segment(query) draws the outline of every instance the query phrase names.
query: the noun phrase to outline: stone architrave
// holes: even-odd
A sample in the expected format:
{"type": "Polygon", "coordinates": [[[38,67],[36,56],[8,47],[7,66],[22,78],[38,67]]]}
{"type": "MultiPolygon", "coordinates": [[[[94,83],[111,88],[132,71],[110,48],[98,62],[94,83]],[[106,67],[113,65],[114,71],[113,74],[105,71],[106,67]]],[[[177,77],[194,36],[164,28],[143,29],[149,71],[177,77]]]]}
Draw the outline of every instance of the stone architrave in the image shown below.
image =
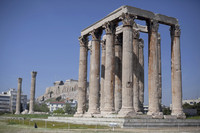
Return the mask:
{"type": "Polygon", "coordinates": [[[155,118],[160,117],[158,118],[162,117],[162,114],[160,113],[159,106],[158,89],[158,29],[159,25],[157,21],[153,20],[152,20],[148,23],[149,33],[149,43],[148,56],[149,54],[148,61],[148,81],[149,99],[149,109],[147,115],[153,115],[151,116],[155,118]]]}
{"type": "Polygon", "coordinates": [[[114,41],[115,31],[116,25],[112,22],[106,22],[103,27],[105,28],[106,34],[106,56],[105,67],[105,71],[104,90],[104,96],[106,100],[104,100],[104,107],[102,111],[100,112],[103,114],[109,114],[114,113],[114,66],[115,56],[114,41]]]}
{"type": "Polygon", "coordinates": [[[119,34],[115,36],[115,88],[114,92],[116,93],[114,93],[115,103],[114,101],[115,105],[115,111],[116,113],[120,111],[122,104],[122,34],[119,34]]]}
{"type": "Polygon", "coordinates": [[[139,39],[139,106],[141,111],[143,112],[144,110],[143,111],[144,96],[144,54],[143,50],[144,46],[144,42],[143,39],[139,39]]]}
{"type": "Polygon", "coordinates": [[[37,72],[36,71],[32,71],[31,73],[32,77],[31,82],[31,90],[30,99],[29,110],[29,114],[33,114],[34,112],[34,107],[35,97],[35,93],[36,79],[37,72]]]}
{"type": "Polygon", "coordinates": [[[158,33],[158,93],[159,103],[159,107],[160,113],[162,110],[162,79],[161,64],[161,42],[160,33],[158,33]]]}
{"type": "Polygon", "coordinates": [[[185,118],[185,114],[183,113],[182,102],[182,78],[181,65],[181,61],[180,44],[180,33],[181,33],[179,25],[174,25],[176,26],[171,26],[170,32],[171,30],[171,41],[172,39],[171,46],[171,78],[172,96],[172,111],[171,115],[174,115],[178,117],[176,118],[185,118]]]}
{"type": "Polygon", "coordinates": [[[133,106],[136,113],[139,112],[137,113],[141,112],[140,108],[139,107],[139,66],[138,68],[139,64],[139,57],[138,59],[139,55],[138,56],[139,52],[139,31],[135,30],[133,30],[133,106]]]}
{"type": "Polygon", "coordinates": [[[86,37],[81,37],[79,38],[80,44],[80,49],[79,66],[79,72],[78,89],[78,104],[77,111],[75,116],[82,116],[86,111],[86,103],[87,87],[87,64],[88,48],[88,38],[86,37]]]}
{"type": "Polygon", "coordinates": [[[92,45],[91,54],[90,59],[91,57],[90,66],[90,76],[89,93],[89,108],[87,114],[90,115],[95,114],[99,114],[100,112],[99,108],[99,104],[100,86],[100,53],[100,37],[101,39],[102,30],[94,30],[91,32],[92,38],[92,45]]]}
{"type": "Polygon", "coordinates": [[[134,21],[133,22],[134,17],[129,14],[122,14],[121,18],[123,23],[123,44],[122,67],[122,107],[118,114],[120,118],[121,117],[126,117],[135,115],[135,113],[133,107],[133,29],[132,29],[134,21]]]}
{"type": "Polygon", "coordinates": [[[21,104],[21,92],[22,82],[22,78],[18,78],[18,86],[17,95],[16,106],[16,110],[15,114],[20,114],[21,104]]]}
{"type": "Polygon", "coordinates": [[[101,54],[101,82],[100,80],[101,87],[100,92],[101,90],[100,105],[100,111],[103,111],[104,105],[104,98],[105,100],[104,91],[104,87],[105,73],[105,67],[106,53],[106,35],[104,35],[102,41],[101,42],[101,46],[102,48],[101,51],[102,49],[101,54]]]}

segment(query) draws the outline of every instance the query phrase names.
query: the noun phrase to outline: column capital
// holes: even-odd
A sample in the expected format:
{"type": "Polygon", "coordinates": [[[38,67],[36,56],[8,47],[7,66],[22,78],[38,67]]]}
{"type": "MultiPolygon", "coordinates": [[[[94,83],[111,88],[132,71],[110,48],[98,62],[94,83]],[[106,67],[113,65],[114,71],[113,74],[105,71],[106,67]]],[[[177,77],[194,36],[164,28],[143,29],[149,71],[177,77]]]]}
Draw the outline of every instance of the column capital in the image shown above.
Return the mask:
{"type": "Polygon", "coordinates": [[[92,37],[92,41],[100,41],[100,40],[102,33],[102,29],[94,29],[94,30],[90,32],[90,34],[92,37]]]}
{"type": "Polygon", "coordinates": [[[35,78],[37,74],[37,72],[35,71],[33,71],[31,72],[32,78],[35,78]]]}
{"type": "Polygon", "coordinates": [[[180,37],[181,31],[180,26],[178,24],[170,27],[170,31],[171,37],[180,37]]]}
{"type": "Polygon", "coordinates": [[[122,13],[122,15],[118,18],[122,20],[123,26],[131,26],[132,27],[135,22],[134,21],[135,17],[136,18],[138,17],[131,15],[127,13],[122,13]]]}
{"type": "Polygon", "coordinates": [[[117,34],[115,37],[115,45],[122,45],[122,37],[123,39],[122,34],[117,34]]]}
{"type": "Polygon", "coordinates": [[[18,78],[18,83],[21,83],[22,82],[22,78],[18,78]]]}
{"type": "Polygon", "coordinates": [[[147,24],[148,28],[150,32],[158,32],[159,26],[159,24],[157,20],[150,20],[147,24]]]}
{"type": "Polygon", "coordinates": [[[133,38],[135,39],[139,39],[140,35],[140,34],[139,30],[133,30],[133,38]]]}
{"type": "Polygon", "coordinates": [[[87,47],[88,45],[88,37],[82,36],[80,38],[79,36],[80,47],[87,47]]]}
{"type": "Polygon", "coordinates": [[[115,34],[117,24],[113,22],[107,21],[109,22],[107,22],[103,25],[103,29],[104,27],[105,29],[106,34],[115,34]]]}

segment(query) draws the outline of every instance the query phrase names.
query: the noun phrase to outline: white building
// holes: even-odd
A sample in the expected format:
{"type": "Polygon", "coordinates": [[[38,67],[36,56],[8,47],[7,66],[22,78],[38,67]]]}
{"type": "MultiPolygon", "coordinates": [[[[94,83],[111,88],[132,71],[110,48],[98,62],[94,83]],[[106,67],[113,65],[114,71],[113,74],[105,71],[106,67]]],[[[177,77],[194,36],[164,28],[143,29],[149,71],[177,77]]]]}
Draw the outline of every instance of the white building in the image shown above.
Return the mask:
{"type": "Polygon", "coordinates": [[[191,105],[195,105],[193,104],[197,103],[195,104],[200,103],[200,96],[198,99],[194,99],[184,100],[182,102],[183,104],[187,103],[191,105]]]}
{"type": "Polygon", "coordinates": [[[52,112],[60,108],[64,109],[65,105],[65,102],[49,102],[51,103],[47,104],[50,111],[51,112],[52,112]]]}
{"type": "MultiPolygon", "coordinates": [[[[10,90],[6,92],[2,92],[2,94],[0,94],[0,111],[3,112],[12,112],[16,110],[16,106],[17,92],[14,88],[10,88],[12,89],[8,89],[10,90]]],[[[27,95],[25,95],[21,94],[21,103],[23,110],[25,110],[27,106],[27,95]]]]}

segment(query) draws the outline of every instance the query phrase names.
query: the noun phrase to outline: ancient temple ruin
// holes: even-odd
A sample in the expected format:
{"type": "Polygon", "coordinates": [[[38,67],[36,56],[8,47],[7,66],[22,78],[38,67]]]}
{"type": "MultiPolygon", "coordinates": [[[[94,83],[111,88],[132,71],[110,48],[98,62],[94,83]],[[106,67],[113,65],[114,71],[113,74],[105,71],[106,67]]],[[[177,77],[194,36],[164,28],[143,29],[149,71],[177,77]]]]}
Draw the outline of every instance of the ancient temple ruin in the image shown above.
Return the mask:
{"type": "Polygon", "coordinates": [[[149,108],[147,115],[153,118],[158,118],[162,119],[164,117],[161,111],[161,101],[162,95],[161,82],[161,58],[160,35],[158,32],[159,24],[162,24],[170,26],[171,41],[171,77],[172,99],[172,110],[171,117],[180,118],[185,118],[182,107],[182,89],[181,66],[180,43],[180,28],[177,19],[137,8],[128,6],[122,6],[109,14],[109,15],[81,31],[81,37],[79,38],[80,44],[79,72],[78,89],[78,106],[76,116],[83,117],[106,117],[114,114],[118,117],[130,117],[142,114],[142,110],[144,99],[144,55],[143,51],[144,43],[143,39],[139,37],[140,32],[147,33],[149,37],[148,46],[148,74],[149,108]],[[90,63],[89,84],[89,108],[87,112],[86,111],[87,74],[88,51],[90,50],[90,63]],[[144,26],[140,25],[135,22],[136,19],[146,21],[146,25],[144,26]],[[92,37],[91,43],[92,41],[91,47],[88,47],[88,36],[92,37]],[[105,37],[101,37],[104,29],[106,33],[105,37]],[[122,26],[118,26],[118,22],[122,22],[122,26]]]}

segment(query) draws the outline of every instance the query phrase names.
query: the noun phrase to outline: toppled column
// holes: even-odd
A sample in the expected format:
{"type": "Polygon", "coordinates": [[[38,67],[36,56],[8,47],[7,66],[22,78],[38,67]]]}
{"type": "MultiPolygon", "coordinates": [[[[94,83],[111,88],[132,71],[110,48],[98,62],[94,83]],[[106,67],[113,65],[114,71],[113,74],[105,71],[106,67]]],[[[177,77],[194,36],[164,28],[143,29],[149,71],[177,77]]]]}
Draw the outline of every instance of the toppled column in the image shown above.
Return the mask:
{"type": "Polygon", "coordinates": [[[114,102],[115,104],[115,111],[116,113],[120,111],[122,104],[122,34],[119,34],[115,36],[115,92],[114,90],[115,94],[114,92],[115,102],[114,102]]]}
{"type": "Polygon", "coordinates": [[[174,25],[176,26],[171,26],[171,30],[170,28],[171,34],[171,69],[171,78],[172,96],[172,111],[171,115],[174,115],[178,117],[176,118],[185,118],[185,114],[183,113],[182,102],[182,78],[181,65],[181,61],[180,44],[180,33],[181,33],[179,25],[174,25]]]}
{"type": "Polygon", "coordinates": [[[148,23],[149,33],[149,39],[148,60],[148,81],[149,99],[149,109],[147,115],[152,115],[152,117],[157,118],[163,118],[162,113],[160,113],[159,106],[158,89],[158,42],[158,29],[159,25],[157,21],[153,20],[152,20],[148,23]]]}
{"type": "Polygon", "coordinates": [[[30,97],[29,110],[29,114],[33,114],[34,112],[34,107],[35,97],[35,93],[36,79],[37,72],[36,71],[32,71],[31,73],[32,77],[31,82],[31,92],[30,97]]]}
{"type": "Polygon", "coordinates": [[[86,37],[81,37],[79,38],[80,44],[80,49],[79,66],[79,72],[78,89],[78,104],[77,111],[75,115],[76,116],[82,116],[86,111],[86,103],[87,87],[87,64],[88,48],[88,38],[86,37]]]}
{"type": "Polygon", "coordinates": [[[143,39],[139,39],[139,106],[141,111],[143,112],[144,110],[143,111],[144,97],[144,51],[143,53],[144,49],[143,51],[144,46],[144,42],[143,39]]]}
{"type": "Polygon", "coordinates": [[[133,30],[133,106],[136,113],[140,113],[141,111],[139,107],[139,57],[138,59],[139,55],[138,55],[139,53],[139,43],[138,45],[139,41],[139,31],[135,30],[133,30]]]}
{"type": "Polygon", "coordinates": [[[161,73],[162,75],[161,66],[161,42],[160,33],[158,33],[158,91],[159,105],[159,109],[161,113],[162,109],[162,76],[161,73]]]}
{"type": "Polygon", "coordinates": [[[135,115],[135,113],[133,107],[133,44],[133,29],[132,29],[134,21],[133,22],[134,17],[129,14],[122,14],[121,18],[123,23],[123,47],[122,66],[122,107],[120,111],[119,112],[119,117],[126,117],[135,115]]]}
{"type": "Polygon", "coordinates": [[[106,100],[104,100],[104,107],[102,112],[100,113],[105,114],[109,114],[114,113],[114,65],[115,57],[114,42],[114,38],[116,25],[112,22],[108,22],[104,24],[104,26],[106,33],[106,53],[105,70],[105,74],[104,89],[104,95],[106,100]]]}
{"type": "Polygon", "coordinates": [[[100,111],[103,111],[104,105],[105,96],[104,95],[104,87],[105,73],[105,67],[106,53],[106,35],[104,35],[102,40],[101,43],[102,48],[101,51],[102,52],[101,55],[101,81],[100,82],[101,86],[100,93],[101,91],[100,104],[100,111]]]}
{"type": "Polygon", "coordinates": [[[91,57],[90,55],[91,60],[90,65],[90,76],[89,93],[89,104],[88,115],[97,114],[101,113],[99,112],[99,100],[100,82],[99,84],[100,80],[100,40],[102,32],[102,30],[94,30],[91,32],[92,38],[92,48],[90,52],[91,52],[91,57]]]}
{"type": "Polygon", "coordinates": [[[20,114],[21,104],[21,92],[22,82],[22,78],[18,78],[18,86],[17,95],[16,106],[16,110],[15,114],[20,114]]]}

